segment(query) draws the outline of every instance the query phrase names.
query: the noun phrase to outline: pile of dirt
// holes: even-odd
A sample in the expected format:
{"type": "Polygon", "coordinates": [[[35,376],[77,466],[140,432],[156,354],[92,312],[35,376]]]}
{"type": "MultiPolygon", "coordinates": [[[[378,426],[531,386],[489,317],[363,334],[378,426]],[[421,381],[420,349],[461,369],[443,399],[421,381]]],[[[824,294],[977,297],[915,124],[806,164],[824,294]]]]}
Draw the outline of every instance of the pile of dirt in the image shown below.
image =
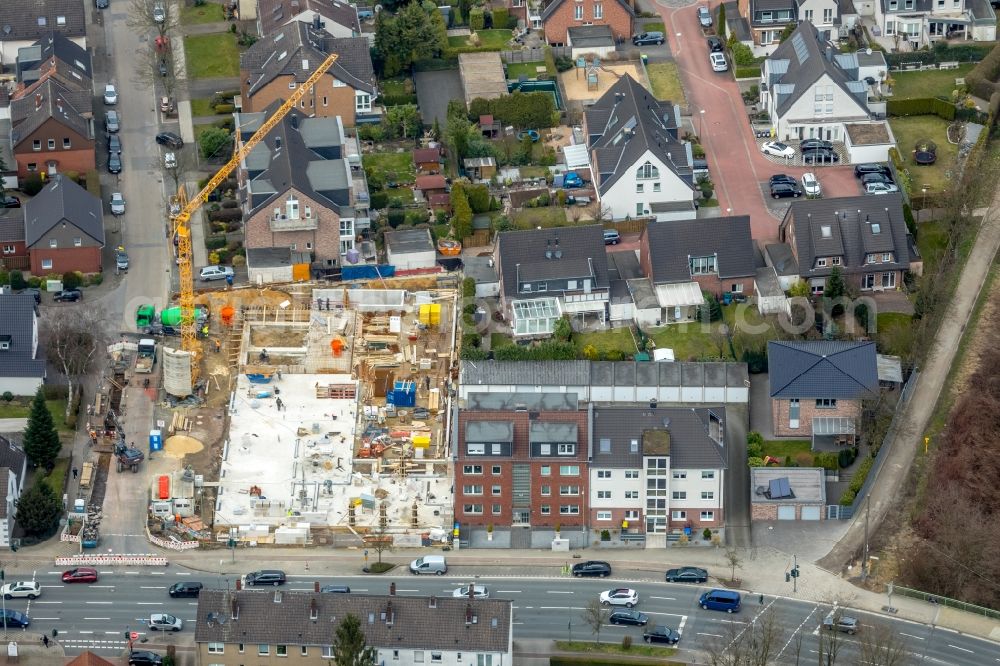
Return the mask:
{"type": "Polygon", "coordinates": [[[304,347],[308,330],[302,327],[295,327],[274,325],[268,326],[260,326],[252,325],[251,330],[251,344],[258,347],[304,347]]]}
{"type": "Polygon", "coordinates": [[[243,306],[265,306],[274,307],[291,298],[288,294],[282,291],[264,288],[266,289],[242,289],[211,291],[200,294],[195,299],[196,304],[208,305],[214,318],[220,310],[224,305],[230,305],[236,308],[243,306]]]}
{"type": "Polygon", "coordinates": [[[189,454],[200,452],[204,447],[201,441],[192,437],[185,435],[175,435],[166,439],[164,443],[164,451],[170,458],[180,459],[189,454]]]}

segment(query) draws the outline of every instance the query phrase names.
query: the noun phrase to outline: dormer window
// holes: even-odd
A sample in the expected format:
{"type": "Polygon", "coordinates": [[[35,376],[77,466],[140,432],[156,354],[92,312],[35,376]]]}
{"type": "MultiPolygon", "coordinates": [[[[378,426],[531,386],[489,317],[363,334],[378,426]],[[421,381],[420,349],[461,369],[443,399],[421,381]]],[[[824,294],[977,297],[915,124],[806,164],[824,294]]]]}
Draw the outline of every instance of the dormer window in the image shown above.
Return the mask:
{"type": "Polygon", "coordinates": [[[8,335],[0,336],[0,351],[6,351],[10,349],[12,340],[12,337],[8,335]]]}
{"type": "Polygon", "coordinates": [[[636,174],[636,178],[639,180],[659,179],[659,175],[658,168],[654,166],[648,161],[638,168],[636,174]]]}
{"type": "Polygon", "coordinates": [[[819,258],[816,260],[816,264],[818,268],[826,267],[827,265],[827,259],[825,258],[819,258]]]}
{"type": "Polygon", "coordinates": [[[64,16],[57,16],[57,25],[60,26],[65,26],[66,24],[66,17],[64,16]]]}
{"type": "Polygon", "coordinates": [[[882,256],[882,262],[885,263],[890,263],[893,261],[893,257],[892,253],[883,253],[882,256]]]}
{"type": "Polygon", "coordinates": [[[840,266],[841,264],[841,257],[833,257],[832,260],[832,265],[835,266],[840,266]]]}
{"type": "Polygon", "coordinates": [[[290,198],[290,199],[286,201],[286,207],[287,215],[288,219],[295,220],[299,219],[299,203],[297,199],[290,198]]]}

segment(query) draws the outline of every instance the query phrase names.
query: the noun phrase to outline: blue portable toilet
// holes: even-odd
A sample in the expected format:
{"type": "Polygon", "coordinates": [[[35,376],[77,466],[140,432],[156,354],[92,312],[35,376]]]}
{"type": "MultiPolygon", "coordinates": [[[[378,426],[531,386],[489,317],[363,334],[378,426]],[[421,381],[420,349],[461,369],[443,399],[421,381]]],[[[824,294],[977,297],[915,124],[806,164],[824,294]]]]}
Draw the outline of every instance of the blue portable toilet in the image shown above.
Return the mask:
{"type": "Polygon", "coordinates": [[[395,381],[393,390],[388,393],[387,398],[387,404],[391,404],[398,408],[405,407],[414,407],[416,396],[416,384],[412,381],[395,381]]]}

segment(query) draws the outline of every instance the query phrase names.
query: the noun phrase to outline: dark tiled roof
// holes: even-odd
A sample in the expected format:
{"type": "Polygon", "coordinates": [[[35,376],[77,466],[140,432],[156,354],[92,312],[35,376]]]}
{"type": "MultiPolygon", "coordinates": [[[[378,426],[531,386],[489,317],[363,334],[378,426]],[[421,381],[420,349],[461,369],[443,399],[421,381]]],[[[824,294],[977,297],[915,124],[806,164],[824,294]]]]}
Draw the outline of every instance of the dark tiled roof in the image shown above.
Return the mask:
{"type": "Polygon", "coordinates": [[[74,226],[101,246],[105,243],[102,202],[74,181],[57,175],[38,195],[25,204],[26,246],[30,248],[55,226],[65,221],[74,226]]]}
{"type": "Polygon", "coordinates": [[[719,278],[752,276],[755,272],[754,249],[748,216],[729,217],[663,222],[653,222],[648,224],[644,232],[649,248],[652,275],[648,276],[654,284],[692,281],[688,257],[716,255],[719,278]]]}
{"type": "Polygon", "coordinates": [[[723,469],[727,467],[723,446],[709,436],[710,412],[725,425],[725,407],[689,409],[659,407],[653,410],[647,406],[595,407],[593,423],[593,456],[591,464],[595,467],[629,467],[640,468],[642,464],[641,445],[634,454],[631,450],[631,440],[642,441],[644,433],[652,431],[667,431],[670,437],[670,467],[676,469],[723,469]],[[610,453],[602,453],[602,440],[610,440],[610,453]]]}
{"type": "Polygon", "coordinates": [[[50,118],[68,127],[81,136],[93,139],[89,119],[92,115],[92,94],[89,88],[85,89],[65,86],[49,76],[25,91],[20,98],[11,101],[12,142],[15,147],[50,118]]]}
{"type": "Polygon", "coordinates": [[[441,162],[441,155],[440,150],[432,148],[424,148],[422,149],[414,149],[412,158],[414,163],[417,164],[429,162],[441,162]]]}
{"type": "Polygon", "coordinates": [[[871,397],[877,393],[878,383],[875,342],[829,341],[769,341],[768,346],[768,364],[771,398],[806,398],[859,399],[871,397]]]}
{"type": "MultiPolygon", "coordinates": [[[[25,464],[26,454],[22,448],[14,444],[4,437],[0,437],[0,468],[13,470],[15,474],[20,475],[25,464]]],[[[6,484],[0,483],[0,487],[6,488],[6,484]]],[[[0,507],[4,507],[5,502],[0,502],[0,507]]]]}
{"type": "Polygon", "coordinates": [[[368,41],[364,37],[335,38],[321,32],[314,31],[309,24],[296,21],[259,40],[241,55],[241,75],[249,84],[249,95],[253,96],[256,92],[279,76],[292,75],[298,83],[305,82],[315,69],[330,53],[338,53],[338,59],[329,69],[327,74],[357,90],[375,93],[374,74],[368,41]],[[303,61],[309,62],[307,67],[302,66],[303,61]]]}
{"type": "Polygon", "coordinates": [[[469,385],[484,384],[489,385],[504,384],[509,385],[526,384],[576,386],[587,386],[590,382],[589,361],[543,361],[528,363],[509,361],[488,361],[478,362],[461,361],[460,385],[469,385]]]}
{"type": "Polygon", "coordinates": [[[86,32],[85,11],[89,4],[80,0],[6,0],[0,3],[0,41],[35,41],[54,30],[68,37],[84,37],[86,32]]]}
{"type": "MultiPolygon", "coordinates": [[[[825,73],[833,84],[841,88],[858,106],[857,115],[867,115],[867,88],[865,83],[857,80],[857,58],[850,54],[840,54],[828,44],[821,44],[817,30],[809,21],[802,21],[789,38],[778,46],[768,59],[765,70],[770,72],[768,84],[777,102],[776,109],[779,116],[783,116],[800,97],[808,91],[825,73]],[[845,70],[845,64],[852,72],[845,70]]],[[[846,115],[843,111],[838,116],[846,115]]]]}
{"type": "Polygon", "coordinates": [[[16,242],[25,240],[24,208],[17,208],[13,209],[0,209],[0,242],[16,242]]]}
{"type": "Polygon", "coordinates": [[[830,261],[826,267],[816,268],[816,257],[842,257],[841,272],[846,273],[870,272],[873,268],[877,270],[907,270],[909,266],[909,253],[907,243],[907,232],[900,194],[894,193],[876,197],[862,196],[796,201],[791,205],[781,226],[786,233],[790,226],[794,228],[795,251],[801,276],[805,278],[827,276],[833,269],[830,261]],[[866,255],[873,254],[892,253],[894,261],[865,266],[866,255]]]}
{"type": "MultiPolygon", "coordinates": [[[[560,5],[569,0],[552,0],[545,8],[541,14],[541,18],[543,22],[549,18],[558,8],[560,5]]],[[[616,0],[617,4],[625,10],[629,16],[635,17],[635,12],[632,6],[625,0],[616,0]]]]}
{"type": "Polygon", "coordinates": [[[497,242],[504,293],[511,298],[517,296],[519,274],[523,279],[538,280],[557,279],[561,277],[576,278],[591,276],[593,280],[592,289],[607,289],[609,285],[607,258],[601,224],[550,229],[511,231],[499,233],[497,242]],[[557,242],[561,258],[547,258],[546,253],[557,242]]]}
{"type": "Polygon", "coordinates": [[[765,251],[769,260],[769,264],[774,267],[776,274],[784,276],[799,276],[799,270],[798,264],[789,246],[785,244],[775,243],[766,246],[765,251]]]}
{"type": "Polygon", "coordinates": [[[594,105],[585,112],[587,132],[597,171],[600,175],[600,193],[604,193],[649,151],[666,167],[688,182],[692,179],[691,158],[687,146],[676,139],[680,110],[671,102],[658,100],[638,82],[627,74],[617,80],[594,105]]]}
{"type": "Polygon", "coordinates": [[[400,254],[433,251],[435,250],[429,229],[400,229],[398,230],[387,230],[384,235],[386,247],[394,254],[400,254]]]}
{"type": "Polygon", "coordinates": [[[0,377],[27,377],[44,378],[46,373],[44,355],[41,347],[32,356],[32,345],[34,334],[34,319],[36,311],[34,296],[30,294],[0,294],[0,335],[11,336],[11,349],[0,351],[0,377]]]}
{"type": "Polygon", "coordinates": [[[319,14],[323,19],[331,21],[352,31],[356,35],[360,33],[360,25],[355,5],[337,0],[258,0],[258,14],[262,35],[266,37],[271,34],[281,26],[300,14],[311,11],[319,14]]]}
{"type": "Polygon", "coordinates": [[[610,46],[614,46],[614,37],[610,25],[590,25],[586,26],[572,26],[568,28],[568,35],[573,47],[577,48],[610,46]]]}
{"type": "Polygon", "coordinates": [[[748,379],[746,363],[708,362],[704,363],[684,362],[663,363],[624,361],[620,362],[562,361],[519,362],[515,361],[461,361],[459,384],[467,387],[478,385],[591,387],[626,386],[683,386],[744,387],[748,379]]]}
{"type": "Polygon", "coordinates": [[[612,277],[612,279],[627,280],[643,277],[642,269],[634,251],[624,251],[622,252],[614,252],[608,253],[609,273],[612,277]]]}
{"type": "Polygon", "coordinates": [[[371,595],[354,594],[344,595],[282,590],[270,591],[244,590],[234,591],[206,589],[199,594],[194,642],[209,642],[325,646],[333,644],[337,626],[347,614],[357,616],[368,645],[378,648],[389,648],[455,650],[458,645],[464,652],[508,652],[511,627],[512,602],[495,599],[472,600],[464,598],[442,597],[371,595]]]}
{"type": "Polygon", "coordinates": [[[469,393],[467,397],[467,409],[479,411],[514,411],[518,410],[545,411],[578,411],[579,403],[576,393],[515,393],[483,392],[481,393],[469,393]]]}

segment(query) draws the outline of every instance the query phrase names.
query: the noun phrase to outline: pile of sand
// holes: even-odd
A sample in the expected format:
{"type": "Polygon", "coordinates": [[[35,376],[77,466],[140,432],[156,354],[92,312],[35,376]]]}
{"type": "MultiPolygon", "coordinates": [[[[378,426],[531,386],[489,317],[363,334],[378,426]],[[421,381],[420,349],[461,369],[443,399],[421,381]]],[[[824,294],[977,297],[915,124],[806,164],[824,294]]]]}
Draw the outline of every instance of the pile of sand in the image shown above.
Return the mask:
{"type": "Polygon", "coordinates": [[[204,445],[198,439],[184,435],[176,435],[167,438],[164,444],[164,453],[173,458],[180,459],[189,454],[196,453],[204,449],[204,445]]]}

